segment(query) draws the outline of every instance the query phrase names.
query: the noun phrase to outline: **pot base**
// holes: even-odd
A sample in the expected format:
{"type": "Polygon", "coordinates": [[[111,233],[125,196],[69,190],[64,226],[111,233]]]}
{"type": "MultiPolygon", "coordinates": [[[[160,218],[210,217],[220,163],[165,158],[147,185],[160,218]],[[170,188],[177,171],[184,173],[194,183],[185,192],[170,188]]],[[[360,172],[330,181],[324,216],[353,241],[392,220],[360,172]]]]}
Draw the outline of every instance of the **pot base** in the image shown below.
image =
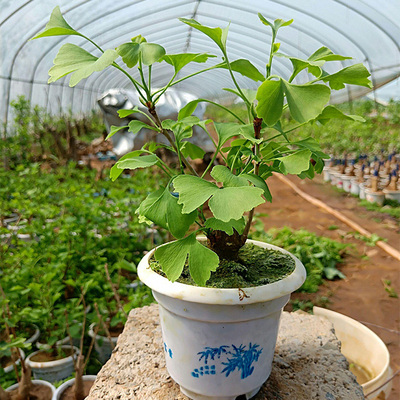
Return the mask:
{"type": "MultiPolygon", "coordinates": [[[[218,397],[212,396],[213,397],[207,396],[205,396],[191,391],[181,386],[180,385],[180,389],[182,393],[188,397],[193,400],[236,400],[236,398],[240,395],[236,396],[237,395],[231,396],[218,397]]],[[[246,396],[246,399],[248,400],[255,396],[261,388],[261,386],[250,392],[243,394],[242,395],[242,396],[246,396]]]]}

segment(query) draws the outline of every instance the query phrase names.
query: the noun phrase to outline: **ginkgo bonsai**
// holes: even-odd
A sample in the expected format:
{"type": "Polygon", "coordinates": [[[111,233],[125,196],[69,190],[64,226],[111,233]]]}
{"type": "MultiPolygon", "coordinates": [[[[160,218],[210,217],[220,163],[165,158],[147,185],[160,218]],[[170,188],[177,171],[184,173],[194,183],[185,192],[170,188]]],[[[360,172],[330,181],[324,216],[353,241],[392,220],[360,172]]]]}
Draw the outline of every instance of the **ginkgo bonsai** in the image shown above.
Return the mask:
{"type": "Polygon", "coordinates": [[[326,47],[321,47],[305,60],[280,53],[280,44],[276,40],[279,29],[289,26],[292,22],[278,19],[270,23],[259,13],[260,22],[273,32],[265,70],[261,72],[247,59],[230,60],[227,43],[229,29],[207,27],[192,19],[180,18],[181,22],[201,32],[217,45],[223,58],[218,62],[182,77],[185,67],[191,63],[202,64],[217,56],[206,53],[168,54],[161,45],[148,42],[141,34],[113,49],[103,49],[93,41],[70,26],[56,6],[44,31],[32,39],[50,36],[73,35],[87,39],[101,55],[96,56],[74,44],[64,44],[60,49],[49,72],[49,84],[71,73],[69,84],[71,88],[92,74],[108,68],[116,68],[129,79],[147,113],[138,107],[128,110],[118,110],[121,118],[137,113],[143,114],[146,120],[132,120],[128,126],[112,126],[108,138],[121,129],[136,133],[143,128],[150,129],[164,136],[168,143],[146,143],[142,149],[133,151],[122,157],[111,170],[111,179],[115,180],[126,169],[157,167],[170,179],[166,186],[152,192],[140,205],[137,211],[142,222],[150,222],[167,229],[176,240],[158,248],[155,252],[155,258],[170,281],[178,280],[186,264],[194,282],[201,286],[206,284],[212,272],[217,270],[220,259],[237,260],[239,251],[246,242],[256,206],[272,199],[266,180],[274,173],[292,174],[311,179],[323,169],[325,155],[316,141],[310,137],[296,141],[291,140],[290,133],[300,126],[309,123],[327,123],[331,118],[361,120],[358,116],[346,115],[329,103],[332,90],[339,90],[350,84],[371,87],[370,74],[362,64],[351,65],[331,74],[324,70],[325,63],[351,59],[334,53],[326,47]],[[214,69],[224,69],[231,78],[235,89],[227,89],[243,101],[247,110],[247,120],[243,119],[225,106],[205,99],[198,99],[187,104],[180,110],[177,120],[168,119],[161,121],[157,113],[157,104],[162,95],[170,88],[187,79],[214,69]],[[195,125],[205,130],[215,145],[215,153],[203,173],[196,172],[192,160],[204,157],[204,150],[189,141],[195,125]],[[236,123],[224,123],[208,120],[203,121],[192,115],[199,102],[211,102],[236,117],[236,123]],[[173,67],[170,79],[164,87],[153,89],[152,67],[159,63],[166,63],[173,67]],[[288,79],[271,73],[274,57],[287,57],[290,61],[294,70],[288,79]],[[161,146],[173,152],[179,161],[177,170],[166,164],[156,153],[161,146]],[[246,90],[237,83],[237,73],[259,83],[258,90],[246,90]],[[303,85],[292,82],[302,70],[307,70],[312,79],[303,85]],[[284,129],[282,119],[288,112],[295,124],[284,129]],[[207,238],[207,247],[200,243],[195,237],[202,232],[207,238]],[[213,140],[212,131],[216,133],[217,140],[213,140]],[[223,163],[216,165],[217,156],[223,163]]]}

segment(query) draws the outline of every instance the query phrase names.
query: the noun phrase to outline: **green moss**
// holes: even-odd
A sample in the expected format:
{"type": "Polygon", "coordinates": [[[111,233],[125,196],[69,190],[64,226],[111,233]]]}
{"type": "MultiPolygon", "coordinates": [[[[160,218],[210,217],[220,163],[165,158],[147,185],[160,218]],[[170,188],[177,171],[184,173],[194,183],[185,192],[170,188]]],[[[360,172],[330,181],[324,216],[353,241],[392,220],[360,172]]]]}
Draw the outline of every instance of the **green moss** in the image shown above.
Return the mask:
{"type": "MultiPolygon", "coordinates": [[[[206,287],[221,288],[243,288],[268,284],[282,279],[291,273],[295,268],[295,261],[288,255],[275,250],[261,248],[252,244],[247,244],[240,249],[238,262],[226,260],[220,260],[219,266],[216,271],[211,273],[211,278],[206,282],[206,287]]],[[[186,264],[181,276],[177,281],[181,283],[197,286],[192,279],[189,273],[188,265],[186,264]]],[[[164,276],[159,263],[153,257],[150,261],[150,267],[156,272],[164,276]]]]}

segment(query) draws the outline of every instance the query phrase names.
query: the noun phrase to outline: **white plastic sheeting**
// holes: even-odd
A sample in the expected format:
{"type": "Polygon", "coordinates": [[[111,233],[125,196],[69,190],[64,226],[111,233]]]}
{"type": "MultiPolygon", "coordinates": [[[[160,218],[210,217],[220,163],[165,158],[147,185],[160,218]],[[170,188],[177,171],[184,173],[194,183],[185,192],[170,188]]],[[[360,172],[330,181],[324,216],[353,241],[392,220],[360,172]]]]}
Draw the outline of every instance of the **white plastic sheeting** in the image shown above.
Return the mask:
{"type": "MultiPolygon", "coordinates": [[[[60,0],[0,0],[0,121],[10,117],[9,101],[23,94],[34,103],[45,107],[51,112],[72,109],[73,113],[83,112],[94,107],[98,96],[109,88],[130,88],[130,81],[119,71],[113,68],[94,74],[73,89],[68,87],[68,77],[47,86],[48,71],[59,48],[68,41],[77,44],[99,56],[93,45],[78,37],[57,37],[28,41],[33,36],[44,29],[53,8],[58,5],[70,25],[95,41],[104,48],[113,48],[139,34],[164,46],[168,53],[186,52],[210,52],[218,55],[218,59],[208,60],[210,65],[221,60],[218,48],[207,37],[178,21],[178,17],[194,18],[205,25],[225,27],[231,21],[228,39],[228,52],[231,60],[245,57],[250,59],[260,70],[264,72],[272,33],[258,21],[257,12],[261,12],[267,19],[294,19],[294,24],[279,31],[278,39],[282,43],[280,51],[290,55],[305,58],[321,46],[326,46],[336,53],[353,56],[354,60],[339,62],[332,67],[345,66],[362,61],[371,72],[374,85],[382,86],[400,76],[400,0],[254,0],[248,1],[236,0],[60,0]]],[[[179,84],[181,89],[196,96],[212,98],[218,95],[222,87],[233,87],[226,70],[215,70],[179,84]]],[[[159,87],[167,82],[172,74],[169,65],[159,64],[153,68],[154,85],[159,87]]],[[[355,98],[367,94],[368,88],[349,87],[332,101],[339,102],[355,98]]],[[[288,77],[290,73],[290,62],[282,57],[274,61],[272,72],[288,77]]],[[[239,76],[239,81],[244,87],[253,88],[255,83],[239,76]]],[[[190,73],[204,65],[186,66],[182,73],[190,73]]],[[[392,97],[399,97],[399,85],[392,85],[393,91],[392,97]]],[[[305,76],[300,73],[297,82],[304,80],[305,76]]]]}

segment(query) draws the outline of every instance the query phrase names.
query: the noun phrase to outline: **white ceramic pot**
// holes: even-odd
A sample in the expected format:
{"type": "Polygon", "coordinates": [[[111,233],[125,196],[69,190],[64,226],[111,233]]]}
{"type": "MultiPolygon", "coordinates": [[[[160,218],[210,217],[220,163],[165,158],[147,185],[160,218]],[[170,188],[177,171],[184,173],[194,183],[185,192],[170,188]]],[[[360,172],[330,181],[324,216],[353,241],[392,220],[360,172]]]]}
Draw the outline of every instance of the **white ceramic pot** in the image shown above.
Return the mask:
{"type": "Polygon", "coordinates": [[[380,191],[376,192],[372,191],[370,188],[366,188],[368,189],[365,189],[365,197],[367,201],[371,203],[375,203],[381,206],[383,205],[385,199],[385,195],[384,193],[380,191]]]}
{"type": "Polygon", "coordinates": [[[350,181],[350,193],[354,195],[358,196],[360,191],[359,184],[357,178],[352,178],[350,181]]]}
{"type": "Polygon", "coordinates": [[[363,200],[366,198],[365,189],[366,191],[366,184],[364,183],[360,183],[359,186],[359,197],[362,201],[363,200]]]}
{"type": "Polygon", "coordinates": [[[329,182],[331,179],[330,172],[330,168],[326,166],[325,166],[323,170],[323,178],[325,182],[329,182]]]}
{"type": "MultiPolygon", "coordinates": [[[[76,357],[79,353],[79,348],[73,347],[74,351],[73,355],[57,360],[53,361],[39,362],[32,361],[31,358],[43,350],[40,350],[29,355],[26,360],[29,366],[31,367],[34,378],[41,379],[52,382],[63,380],[71,376],[74,370],[73,357],[77,358],[76,357]]],[[[71,346],[61,346],[61,348],[67,350],[71,349],[71,346]]]]}
{"type": "Polygon", "coordinates": [[[38,339],[40,335],[40,331],[37,325],[33,324],[32,325],[35,329],[35,331],[33,335],[24,342],[34,344],[38,339]]]}
{"type": "MultiPolygon", "coordinates": [[[[14,368],[13,364],[9,364],[11,365],[6,366],[3,370],[5,374],[9,373],[14,370],[14,368]]],[[[23,350],[21,349],[19,349],[19,352],[23,360],[24,358],[25,360],[25,354],[23,350]]],[[[18,358],[15,362],[16,365],[18,365],[20,364],[20,360],[18,358]]]]}
{"type": "Polygon", "coordinates": [[[392,385],[391,381],[382,387],[381,391],[377,391],[372,395],[367,395],[372,392],[383,384],[391,377],[392,373],[390,366],[390,354],[385,344],[375,333],[359,322],[339,313],[318,307],[313,307],[314,315],[323,316],[333,323],[336,335],[341,342],[341,353],[348,359],[349,363],[354,363],[361,368],[368,374],[370,379],[361,384],[364,392],[365,396],[368,396],[368,400],[373,400],[378,398],[388,398],[392,385]],[[384,392],[386,396],[380,397],[381,392],[384,392]]]}
{"type": "Polygon", "coordinates": [[[383,189],[383,193],[385,194],[385,198],[387,199],[396,201],[400,203],[400,190],[395,190],[383,189]]]}
{"type": "MultiPolygon", "coordinates": [[[[35,385],[41,385],[49,387],[51,390],[51,397],[47,400],[50,400],[54,398],[54,395],[56,391],[55,387],[50,383],[44,380],[32,380],[32,383],[35,385]]],[[[6,389],[6,392],[9,392],[18,388],[19,384],[20,383],[17,383],[11,386],[6,389]]]]}
{"type": "MultiPolygon", "coordinates": [[[[235,400],[237,396],[244,395],[248,399],[254,396],[270,375],[281,313],[283,308],[290,298],[290,294],[301,286],[306,276],[305,268],[299,260],[291,255],[296,263],[295,271],[280,281],[261,286],[239,289],[217,289],[193,286],[169,281],[149,268],[149,261],[154,249],[142,259],[138,267],[138,277],[153,290],[154,297],[158,301],[167,368],[170,375],[180,386],[182,392],[190,398],[196,400],[235,400]]],[[[262,247],[278,250],[286,254],[291,254],[275,246],[256,241],[248,241],[262,247]]]]}
{"type": "MultiPolygon", "coordinates": [[[[104,336],[98,334],[96,335],[95,346],[95,350],[98,356],[99,361],[103,364],[104,364],[108,361],[111,356],[114,347],[115,347],[117,343],[118,337],[111,337],[111,340],[113,344],[113,347],[111,344],[108,338],[104,336]]],[[[91,324],[88,334],[92,339],[94,336],[94,330],[95,324],[91,324]]]]}
{"type": "Polygon", "coordinates": [[[332,171],[331,169],[330,174],[330,181],[333,186],[336,186],[338,178],[339,174],[340,175],[337,171],[332,171]]]}
{"type": "Polygon", "coordinates": [[[343,179],[347,176],[343,174],[338,173],[340,174],[337,174],[336,183],[336,187],[339,189],[343,189],[343,179]]]}
{"type": "Polygon", "coordinates": [[[351,190],[351,183],[352,177],[347,175],[342,175],[342,187],[345,192],[350,192],[351,190]]]}
{"type": "MultiPolygon", "coordinates": [[[[72,378],[72,379],[65,382],[57,388],[53,396],[53,400],[60,400],[62,397],[62,395],[66,389],[72,386],[75,382],[75,378],[72,378]]],[[[83,381],[90,381],[94,382],[95,381],[97,376],[95,375],[85,375],[82,377],[83,381]]]]}

